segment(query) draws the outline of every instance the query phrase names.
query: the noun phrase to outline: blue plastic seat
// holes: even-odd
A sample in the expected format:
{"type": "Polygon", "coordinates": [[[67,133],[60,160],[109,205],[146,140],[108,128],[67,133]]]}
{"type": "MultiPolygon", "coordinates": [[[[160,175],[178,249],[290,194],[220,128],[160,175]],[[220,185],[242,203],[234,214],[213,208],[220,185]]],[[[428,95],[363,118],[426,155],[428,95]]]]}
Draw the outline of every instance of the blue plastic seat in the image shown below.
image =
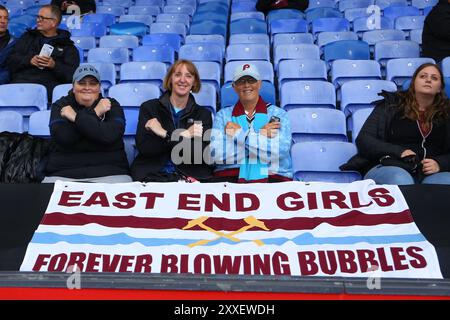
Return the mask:
{"type": "Polygon", "coordinates": [[[27,14],[20,16],[12,18],[11,18],[9,22],[12,23],[20,23],[25,25],[30,28],[34,28],[36,25],[36,19],[35,15],[31,15],[27,14]]]}
{"type": "Polygon", "coordinates": [[[197,0],[166,0],[166,5],[189,5],[194,7],[194,9],[197,5],[197,0]]]}
{"type": "Polygon", "coordinates": [[[335,0],[310,0],[308,8],[307,7],[306,12],[310,11],[317,8],[334,8],[336,7],[336,3],[335,0]]]}
{"type": "Polygon", "coordinates": [[[184,24],[182,23],[174,23],[158,22],[154,22],[150,27],[150,34],[161,33],[173,33],[177,34],[181,37],[181,41],[184,42],[184,39],[186,35],[186,28],[184,24]]]}
{"type": "Polygon", "coordinates": [[[143,23],[149,27],[153,22],[153,16],[149,15],[145,15],[141,14],[137,15],[121,15],[119,18],[119,23],[130,22],[138,22],[143,23]]]}
{"type": "Polygon", "coordinates": [[[128,10],[128,14],[131,15],[146,15],[151,16],[156,18],[156,17],[160,12],[161,14],[161,8],[160,6],[152,5],[137,5],[130,7],[128,10]]]}
{"type": "Polygon", "coordinates": [[[220,91],[221,79],[221,68],[219,64],[215,62],[207,61],[193,61],[198,71],[202,84],[209,84],[213,85],[216,91],[220,91]]]}
{"type": "Polygon", "coordinates": [[[342,12],[343,12],[347,9],[358,8],[366,8],[369,6],[374,4],[374,0],[340,0],[338,3],[338,9],[342,12]]]}
{"type": "Polygon", "coordinates": [[[425,7],[423,10],[423,15],[426,17],[430,12],[433,8],[435,6],[427,6],[429,7],[425,7]]]}
{"type": "Polygon", "coordinates": [[[176,13],[161,13],[156,16],[156,22],[171,23],[183,23],[187,29],[188,27],[189,29],[190,21],[190,17],[188,14],[176,13]]]}
{"type": "MultiPolygon", "coordinates": [[[[191,34],[186,36],[185,40],[185,44],[214,44],[220,46],[224,56],[225,54],[225,40],[223,36],[219,34],[211,34],[205,35],[195,34],[191,34]]],[[[231,37],[230,40],[231,42],[231,37]]]]}
{"type": "Polygon", "coordinates": [[[145,23],[139,22],[122,22],[111,25],[110,30],[110,35],[132,35],[136,36],[141,37],[145,36],[148,32],[148,27],[145,23]]]}
{"type": "Polygon", "coordinates": [[[72,36],[71,39],[77,47],[81,48],[87,52],[87,50],[91,49],[96,47],[96,38],[92,36],[86,36],[80,37],[72,36]]]}
{"type": "Polygon", "coordinates": [[[320,108],[300,108],[289,110],[287,114],[290,121],[292,137],[294,143],[310,141],[342,141],[347,142],[346,123],[345,116],[342,111],[336,109],[320,108]]]}
{"type": "Polygon", "coordinates": [[[34,5],[35,3],[35,1],[33,0],[19,0],[21,1],[13,0],[8,0],[6,1],[1,1],[9,5],[13,3],[14,3],[15,6],[17,6],[21,7],[25,9],[34,5]]]}
{"type": "Polygon", "coordinates": [[[420,45],[422,45],[422,35],[423,29],[415,29],[410,31],[410,40],[415,42],[419,44],[420,45]]]}
{"type": "Polygon", "coordinates": [[[108,90],[109,87],[116,84],[116,66],[111,62],[90,62],[89,64],[93,65],[98,71],[100,75],[101,79],[101,85],[103,89],[104,90],[108,90]]]}
{"type": "Polygon", "coordinates": [[[370,50],[369,46],[366,42],[359,40],[340,40],[328,44],[323,47],[324,56],[324,60],[329,63],[333,61],[338,59],[361,60],[370,60],[370,50]]]}
{"type": "Polygon", "coordinates": [[[304,14],[299,10],[295,9],[277,9],[273,10],[270,10],[267,14],[267,15],[266,19],[269,26],[271,25],[274,20],[283,19],[302,19],[304,18],[304,14]]]}
{"type": "Polygon", "coordinates": [[[383,15],[388,18],[394,21],[399,17],[406,16],[417,16],[421,15],[419,9],[411,6],[402,6],[392,5],[383,9],[383,15]]]}
{"type": "Polygon", "coordinates": [[[91,13],[83,16],[83,22],[88,23],[101,23],[107,26],[110,26],[115,23],[116,19],[115,15],[107,13],[91,13]]]}
{"type": "Polygon", "coordinates": [[[219,23],[222,25],[226,25],[228,22],[228,15],[227,13],[223,13],[219,11],[212,11],[198,12],[198,11],[193,15],[192,20],[192,24],[197,24],[208,20],[212,22],[219,23]]]}
{"type": "Polygon", "coordinates": [[[129,109],[139,109],[142,103],[148,100],[153,99],[159,98],[160,94],[160,90],[158,86],[148,83],[121,83],[111,87],[109,90],[108,96],[117,100],[124,110],[129,109]]]}
{"type": "Polygon", "coordinates": [[[257,11],[251,11],[249,12],[236,12],[231,14],[230,17],[230,22],[237,20],[244,19],[255,19],[263,21],[265,21],[265,18],[264,13],[257,11]]]}
{"type": "Polygon", "coordinates": [[[135,6],[157,6],[161,7],[165,4],[164,0],[135,0],[135,6]]]}
{"type": "Polygon", "coordinates": [[[219,45],[211,44],[186,44],[180,47],[179,55],[179,59],[185,59],[193,61],[207,61],[216,62],[220,66],[222,66],[223,54],[222,50],[219,45]]]}
{"type": "Polygon", "coordinates": [[[382,10],[390,6],[408,6],[408,1],[406,0],[375,0],[375,5],[379,6],[381,9],[382,10]]]}
{"type": "Polygon", "coordinates": [[[217,109],[216,100],[217,92],[215,86],[211,84],[207,83],[202,83],[201,88],[201,90],[197,93],[193,93],[193,95],[197,104],[210,110],[213,116],[215,115],[217,109]]]}
{"type": "Polygon", "coordinates": [[[314,39],[312,34],[308,33],[291,33],[287,34],[276,34],[273,38],[272,42],[273,48],[275,48],[279,45],[284,44],[314,44],[314,39]]]}
{"type": "Polygon", "coordinates": [[[167,13],[174,14],[176,13],[187,14],[191,17],[192,17],[195,11],[195,7],[190,5],[165,5],[163,8],[163,13],[167,13]]]}
{"type": "Polygon", "coordinates": [[[167,67],[165,63],[156,61],[146,62],[138,62],[135,61],[122,64],[120,68],[120,83],[135,82],[146,83],[150,83],[161,87],[165,76],[166,75],[167,67]]]}
{"type": "Polygon", "coordinates": [[[89,50],[88,55],[88,63],[94,62],[98,62],[120,64],[127,62],[129,62],[129,53],[127,48],[119,48],[94,48],[89,50]]]}
{"type": "MultiPolygon", "coordinates": [[[[252,64],[256,66],[260,74],[262,81],[267,81],[274,84],[274,72],[272,63],[268,61],[264,61],[260,60],[261,61],[251,61],[252,64]]],[[[224,71],[224,83],[231,82],[233,81],[233,76],[235,71],[238,66],[242,65],[242,61],[232,61],[225,64],[224,71]]]]}
{"type": "Polygon", "coordinates": [[[317,39],[317,44],[320,48],[332,42],[344,40],[358,40],[358,35],[352,31],[339,31],[337,32],[322,32],[318,34],[317,39]]]}
{"type": "MultiPolygon", "coordinates": [[[[383,90],[391,92],[397,91],[397,86],[393,82],[385,80],[355,80],[344,83],[341,88],[341,109],[348,118],[355,110],[363,108],[370,108],[374,106],[374,102],[382,99],[382,97],[378,95],[383,90]]],[[[348,129],[352,129],[350,125],[348,129]]]]}
{"type": "Polygon", "coordinates": [[[450,77],[450,57],[445,57],[441,62],[442,70],[444,77],[450,77]]]}
{"type": "Polygon", "coordinates": [[[52,95],[52,103],[56,102],[58,100],[62,97],[67,96],[69,92],[73,87],[73,85],[69,83],[67,84],[61,84],[54,87],[52,95]]]}
{"type": "Polygon", "coordinates": [[[357,153],[356,146],[350,142],[332,141],[314,141],[308,142],[295,143],[291,149],[292,162],[294,175],[294,180],[305,181],[305,182],[314,181],[344,183],[349,183],[361,179],[360,173],[353,171],[340,171],[339,167],[347,162],[351,157],[357,153]]]}
{"type": "Polygon", "coordinates": [[[193,35],[211,35],[216,34],[221,35],[225,39],[227,36],[227,26],[226,22],[220,22],[208,20],[204,20],[206,21],[196,22],[191,24],[190,30],[190,34],[193,35]]]}
{"type": "Polygon", "coordinates": [[[130,0],[102,0],[102,5],[111,6],[121,6],[127,8],[132,6],[134,1],[130,0]]]}
{"type": "Polygon", "coordinates": [[[307,33],[309,28],[308,25],[307,21],[302,19],[276,19],[271,22],[270,26],[270,30],[271,40],[276,34],[283,33],[307,33]]]}
{"type": "Polygon", "coordinates": [[[28,116],[35,111],[46,110],[48,101],[47,98],[47,92],[46,87],[40,84],[24,83],[18,83],[14,84],[8,84],[0,85],[0,111],[11,110],[19,112],[24,116],[28,116]]]}
{"type": "Polygon", "coordinates": [[[353,22],[353,31],[357,33],[360,36],[362,36],[364,32],[375,30],[388,29],[394,29],[394,21],[388,18],[383,16],[379,17],[379,25],[377,25],[377,19],[375,19],[371,16],[369,17],[356,18],[353,22]]]}
{"type": "Polygon", "coordinates": [[[331,65],[331,76],[332,82],[338,89],[343,83],[354,80],[359,80],[370,79],[377,80],[381,79],[381,70],[380,66],[378,62],[373,60],[352,60],[341,59],[337,60],[334,60],[331,65]]]}
{"type": "Polygon", "coordinates": [[[11,132],[15,132],[22,133],[23,131],[23,118],[22,114],[16,111],[11,110],[3,111],[0,108],[0,132],[5,132],[3,131],[11,132]]]}
{"type": "Polygon", "coordinates": [[[12,18],[14,18],[20,16],[24,14],[24,8],[18,6],[8,5],[7,8],[9,15],[10,20],[12,18]]]}
{"type": "Polygon", "coordinates": [[[417,8],[419,9],[423,9],[430,6],[434,6],[440,1],[438,0],[412,0],[411,3],[412,6],[417,8]]]}
{"type": "Polygon", "coordinates": [[[270,61],[270,47],[262,44],[230,44],[226,49],[226,56],[225,58],[227,63],[231,61],[238,61],[259,60],[270,61]]]}
{"type": "Polygon", "coordinates": [[[409,35],[411,30],[416,29],[423,29],[424,24],[425,16],[420,15],[418,16],[402,16],[395,19],[395,29],[401,30],[407,34],[408,37],[409,35]]]}
{"type": "Polygon", "coordinates": [[[237,20],[230,22],[230,35],[233,34],[237,34],[244,33],[248,34],[253,33],[262,33],[267,34],[267,25],[265,21],[262,21],[258,19],[253,19],[249,18],[247,19],[243,19],[237,20]]]}
{"type": "Polygon", "coordinates": [[[420,57],[420,49],[419,44],[413,41],[405,40],[400,40],[396,41],[380,41],[375,44],[374,55],[374,59],[380,62],[381,66],[384,67],[389,59],[400,58],[416,58],[420,57]]]}
{"type": "Polygon", "coordinates": [[[175,33],[157,33],[153,34],[145,35],[142,39],[142,44],[143,46],[154,45],[167,45],[173,48],[174,52],[178,53],[181,46],[181,39],[179,35],[175,33]]]}
{"type": "Polygon", "coordinates": [[[367,12],[368,7],[362,7],[360,8],[352,8],[344,10],[344,16],[349,22],[353,22],[355,19],[359,18],[366,17],[366,18],[372,15],[374,13],[371,11],[367,12]]]}
{"type": "Polygon", "coordinates": [[[334,86],[330,83],[325,81],[307,80],[298,80],[296,81],[290,81],[282,84],[280,92],[280,103],[282,108],[288,110],[296,108],[309,107],[336,108],[336,95],[334,86]]]}
{"type": "Polygon", "coordinates": [[[344,18],[318,18],[313,20],[311,24],[312,28],[312,32],[315,37],[318,33],[328,31],[350,31],[350,25],[349,21],[344,18]]]}
{"type": "Polygon", "coordinates": [[[137,48],[133,49],[133,61],[145,62],[152,61],[159,61],[164,63],[169,66],[174,63],[174,50],[171,46],[159,45],[144,45],[146,46],[141,46],[137,48]]]}
{"type": "Polygon", "coordinates": [[[311,22],[317,19],[324,18],[342,18],[343,14],[337,9],[333,7],[320,7],[312,9],[306,11],[306,21],[311,22]]]}
{"type": "Polygon", "coordinates": [[[240,2],[232,2],[231,9],[231,13],[240,12],[256,11],[256,3],[252,1],[244,1],[240,2]]]}
{"type": "Polygon", "coordinates": [[[313,44],[282,44],[274,47],[274,66],[275,70],[278,70],[278,66],[279,62],[283,60],[313,59],[320,60],[320,51],[318,46],[313,44]]]}
{"type": "MultiPolygon", "coordinates": [[[[238,96],[234,90],[231,83],[225,83],[222,87],[220,97],[221,104],[221,108],[235,105],[238,101],[238,96]]],[[[266,81],[262,81],[262,85],[260,91],[260,95],[265,102],[273,104],[276,104],[275,93],[275,86],[271,83],[266,81]]]]}
{"type": "Polygon", "coordinates": [[[389,29],[379,29],[377,30],[373,30],[364,32],[362,38],[362,40],[368,43],[371,48],[374,48],[374,46],[377,42],[391,40],[405,40],[405,35],[401,30],[389,29]]]}
{"type": "Polygon", "coordinates": [[[361,129],[367,119],[373,110],[373,108],[369,107],[371,108],[365,108],[356,110],[352,115],[352,119],[353,127],[351,133],[352,138],[352,142],[355,143],[357,136],[358,136],[361,129]]]}
{"type": "Polygon", "coordinates": [[[22,23],[18,23],[10,22],[8,25],[8,29],[11,35],[16,38],[20,38],[23,33],[27,30],[28,26],[22,23]]]}
{"type": "Polygon", "coordinates": [[[139,39],[137,36],[133,35],[107,35],[102,37],[101,37],[99,41],[99,47],[114,48],[124,48],[133,49],[139,46],[139,39]]]}
{"type": "Polygon", "coordinates": [[[50,136],[50,131],[49,124],[51,111],[49,110],[43,110],[32,113],[31,115],[30,115],[28,127],[28,133],[33,136],[44,137],[49,138],[50,136]]]}
{"type": "Polygon", "coordinates": [[[79,29],[75,28],[68,30],[71,32],[71,36],[75,36],[79,37],[84,36],[93,36],[97,38],[99,38],[107,34],[107,26],[103,23],[92,23],[82,22],[79,29]]]}
{"type": "Polygon", "coordinates": [[[118,17],[125,14],[125,7],[115,5],[107,6],[97,5],[96,9],[96,13],[105,13],[115,15],[113,16],[118,17]]]}
{"type": "Polygon", "coordinates": [[[278,68],[278,87],[281,91],[281,87],[285,82],[299,80],[320,80],[327,81],[327,68],[325,62],[321,60],[309,59],[301,59],[297,60],[284,60],[279,63],[278,68]]]}
{"type": "Polygon", "coordinates": [[[234,34],[230,35],[229,42],[229,44],[243,44],[254,43],[263,44],[267,46],[270,46],[270,39],[268,35],[263,33],[254,33],[252,34],[234,34]]]}
{"type": "Polygon", "coordinates": [[[409,58],[391,59],[387,61],[386,70],[386,80],[395,82],[398,86],[402,86],[403,82],[411,78],[416,70],[419,66],[425,63],[436,63],[432,58],[421,57],[423,58],[409,58]]]}

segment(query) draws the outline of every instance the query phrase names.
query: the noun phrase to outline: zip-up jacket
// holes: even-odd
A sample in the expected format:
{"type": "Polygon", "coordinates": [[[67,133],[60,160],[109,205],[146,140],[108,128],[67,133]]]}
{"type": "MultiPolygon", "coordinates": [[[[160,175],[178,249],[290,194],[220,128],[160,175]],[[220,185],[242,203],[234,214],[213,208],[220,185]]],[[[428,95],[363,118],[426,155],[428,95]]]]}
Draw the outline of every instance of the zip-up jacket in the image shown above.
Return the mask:
{"type": "Polygon", "coordinates": [[[423,56],[432,58],[437,62],[450,55],[450,3],[446,0],[440,0],[438,4],[432,9],[425,19],[422,35],[422,44],[423,56]]]}

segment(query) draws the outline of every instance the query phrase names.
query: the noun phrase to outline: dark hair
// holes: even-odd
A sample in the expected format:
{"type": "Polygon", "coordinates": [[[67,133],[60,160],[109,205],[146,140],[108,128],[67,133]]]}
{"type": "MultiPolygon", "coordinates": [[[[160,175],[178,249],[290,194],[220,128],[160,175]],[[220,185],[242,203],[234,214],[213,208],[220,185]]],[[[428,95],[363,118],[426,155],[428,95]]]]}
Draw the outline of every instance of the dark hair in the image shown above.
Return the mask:
{"type": "Polygon", "coordinates": [[[49,8],[53,17],[56,19],[58,25],[60,24],[62,19],[62,15],[61,11],[59,7],[54,5],[48,4],[49,5],[44,5],[40,8],[42,9],[45,8],[49,8]]]}
{"type": "Polygon", "coordinates": [[[173,64],[171,66],[167,72],[167,73],[164,79],[163,86],[165,90],[167,90],[172,91],[172,87],[171,78],[173,74],[178,66],[185,65],[187,69],[194,77],[194,83],[192,87],[192,92],[197,93],[200,91],[201,87],[201,82],[200,78],[199,73],[196,67],[191,61],[185,59],[182,59],[178,60],[173,64]]]}
{"type": "Polygon", "coordinates": [[[433,63],[424,63],[416,69],[412,77],[408,90],[401,94],[401,99],[400,106],[403,110],[405,117],[412,120],[417,120],[419,117],[419,107],[416,98],[415,85],[415,81],[418,75],[424,68],[433,67],[438,71],[441,79],[441,90],[435,95],[434,100],[430,108],[427,108],[424,114],[424,119],[427,125],[431,125],[432,119],[439,121],[448,118],[449,104],[445,91],[445,84],[443,74],[438,65],[433,63]]]}
{"type": "Polygon", "coordinates": [[[0,11],[3,10],[1,11],[6,11],[8,16],[9,19],[9,14],[8,10],[5,6],[1,5],[0,6],[0,11]]]}

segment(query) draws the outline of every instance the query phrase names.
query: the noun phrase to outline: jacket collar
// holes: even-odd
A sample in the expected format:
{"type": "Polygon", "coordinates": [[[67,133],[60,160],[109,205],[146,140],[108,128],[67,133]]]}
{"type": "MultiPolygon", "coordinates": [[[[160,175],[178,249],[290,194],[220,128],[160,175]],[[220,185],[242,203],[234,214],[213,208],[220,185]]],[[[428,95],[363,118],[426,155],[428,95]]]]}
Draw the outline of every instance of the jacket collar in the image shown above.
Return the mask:
{"type": "MultiPolygon", "coordinates": [[[[159,99],[160,103],[163,105],[165,110],[170,113],[172,112],[171,109],[170,97],[171,93],[168,89],[159,99]]],[[[189,96],[188,101],[183,113],[182,118],[186,117],[188,115],[192,112],[195,105],[196,104],[195,99],[192,94],[189,94],[189,96]]]]}

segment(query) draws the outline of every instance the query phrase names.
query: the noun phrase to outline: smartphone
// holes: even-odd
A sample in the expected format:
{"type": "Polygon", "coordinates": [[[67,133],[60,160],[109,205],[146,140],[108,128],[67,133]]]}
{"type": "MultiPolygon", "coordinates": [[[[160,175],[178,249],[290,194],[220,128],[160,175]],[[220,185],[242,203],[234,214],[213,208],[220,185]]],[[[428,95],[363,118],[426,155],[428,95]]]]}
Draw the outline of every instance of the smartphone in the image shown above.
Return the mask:
{"type": "Polygon", "coordinates": [[[270,119],[269,123],[276,122],[280,122],[280,118],[276,116],[272,116],[270,119]]]}
{"type": "Polygon", "coordinates": [[[39,56],[50,57],[53,51],[54,47],[48,44],[44,44],[41,49],[39,56]]]}

